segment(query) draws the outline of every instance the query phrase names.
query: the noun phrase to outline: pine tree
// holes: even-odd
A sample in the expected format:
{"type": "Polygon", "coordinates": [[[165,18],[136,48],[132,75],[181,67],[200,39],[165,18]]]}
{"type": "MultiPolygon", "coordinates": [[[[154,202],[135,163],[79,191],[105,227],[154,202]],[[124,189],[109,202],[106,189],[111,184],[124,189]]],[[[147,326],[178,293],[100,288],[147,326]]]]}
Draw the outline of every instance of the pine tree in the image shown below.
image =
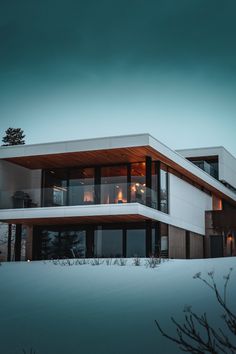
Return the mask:
{"type": "Polygon", "coordinates": [[[20,128],[13,128],[9,127],[5,132],[6,135],[3,137],[2,142],[4,143],[2,146],[22,145],[25,144],[25,139],[24,141],[25,136],[23,130],[20,128]]]}

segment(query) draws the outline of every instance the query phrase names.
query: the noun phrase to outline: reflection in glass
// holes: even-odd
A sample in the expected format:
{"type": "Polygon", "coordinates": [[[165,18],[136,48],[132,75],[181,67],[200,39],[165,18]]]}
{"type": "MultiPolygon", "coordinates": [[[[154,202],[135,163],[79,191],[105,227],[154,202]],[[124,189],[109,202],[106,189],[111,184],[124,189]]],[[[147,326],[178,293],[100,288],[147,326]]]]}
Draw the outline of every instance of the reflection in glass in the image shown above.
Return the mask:
{"type": "Polygon", "coordinates": [[[152,164],[152,183],[151,200],[151,207],[155,209],[159,208],[158,207],[158,175],[157,164],[158,163],[154,162],[152,164]]]}
{"type": "Polygon", "coordinates": [[[146,255],[146,233],[144,229],[134,229],[130,230],[127,230],[127,234],[126,251],[126,256],[129,257],[145,257],[146,255]]]}
{"type": "Polygon", "coordinates": [[[123,234],[122,230],[114,230],[110,229],[112,230],[97,230],[95,231],[94,244],[94,256],[97,257],[122,257],[122,248],[123,234]]]}
{"type": "Polygon", "coordinates": [[[160,210],[165,213],[168,213],[168,172],[162,169],[160,171],[160,210]]]}
{"type": "Polygon", "coordinates": [[[145,178],[146,170],[146,166],[145,162],[140,162],[142,163],[133,163],[131,166],[131,202],[136,202],[144,204],[146,204],[146,176],[145,178]]]}
{"type": "Polygon", "coordinates": [[[52,170],[47,170],[44,172],[44,176],[45,186],[43,198],[43,206],[63,206],[67,204],[67,170],[65,169],[54,169],[52,170]]]}
{"type": "Polygon", "coordinates": [[[77,169],[73,169],[70,171],[69,184],[69,205],[78,205],[93,204],[94,202],[94,168],[79,168],[77,169]]]}
{"type": "Polygon", "coordinates": [[[101,168],[101,204],[122,203],[127,203],[127,165],[118,165],[116,166],[104,167],[101,168]]]}
{"type": "Polygon", "coordinates": [[[59,231],[47,230],[43,230],[41,234],[41,255],[42,259],[53,259],[85,257],[86,251],[86,234],[85,230],[69,230],[59,231]]]}

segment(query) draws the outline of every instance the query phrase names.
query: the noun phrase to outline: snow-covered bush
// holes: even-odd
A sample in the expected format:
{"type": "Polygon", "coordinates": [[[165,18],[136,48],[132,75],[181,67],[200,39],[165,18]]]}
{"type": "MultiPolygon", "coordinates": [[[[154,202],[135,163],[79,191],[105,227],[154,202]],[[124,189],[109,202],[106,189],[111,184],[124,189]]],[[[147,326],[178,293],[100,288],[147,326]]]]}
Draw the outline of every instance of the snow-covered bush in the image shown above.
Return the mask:
{"type": "Polygon", "coordinates": [[[117,258],[114,262],[114,264],[121,266],[125,266],[127,263],[127,259],[123,258],[117,258]]]}
{"type": "Polygon", "coordinates": [[[109,265],[107,266],[112,265],[113,261],[111,258],[107,258],[105,261],[106,265],[109,265]]]}
{"type": "Polygon", "coordinates": [[[161,264],[161,258],[158,258],[154,256],[152,256],[146,259],[146,264],[145,262],[146,267],[152,268],[156,268],[157,266],[161,264]]]}
{"type": "Polygon", "coordinates": [[[105,261],[99,258],[93,258],[91,262],[90,263],[92,266],[99,265],[103,264],[104,262],[105,261]]]}
{"type": "Polygon", "coordinates": [[[140,266],[141,265],[141,261],[140,257],[134,257],[133,260],[133,265],[136,266],[140,266]]]}

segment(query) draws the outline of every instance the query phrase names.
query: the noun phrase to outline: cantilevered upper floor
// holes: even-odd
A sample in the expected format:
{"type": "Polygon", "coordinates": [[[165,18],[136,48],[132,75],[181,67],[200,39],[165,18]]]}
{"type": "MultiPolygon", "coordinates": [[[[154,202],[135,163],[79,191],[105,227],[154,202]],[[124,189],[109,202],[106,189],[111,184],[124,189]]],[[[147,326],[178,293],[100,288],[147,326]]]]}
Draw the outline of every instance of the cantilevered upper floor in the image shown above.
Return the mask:
{"type": "Polygon", "coordinates": [[[204,218],[204,211],[216,208],[221,208],[222,201],[236,206],[236,194],[216,179],[195,165],[187,159],[158,141],[148,134],[121,136],[51,143],[0,147],[0,220],[9,221],[25,220],[35,222],[35,219],[50,218],[70,218],[92,216],[102,213],[103,217],[111,215],[142,215],[142,220],[149,219],[158,220],[191,230],[189,225],[183,225],[184,215],[192,212],[192,225],[197,224],[191,229],[203,234],[204,225],[199,226],[199,220],[204,218]],[[180,200],[185,201],[185,206],[181,205],[180,200]],[[100,208],[93,208],[99,204],[100,208]]]}

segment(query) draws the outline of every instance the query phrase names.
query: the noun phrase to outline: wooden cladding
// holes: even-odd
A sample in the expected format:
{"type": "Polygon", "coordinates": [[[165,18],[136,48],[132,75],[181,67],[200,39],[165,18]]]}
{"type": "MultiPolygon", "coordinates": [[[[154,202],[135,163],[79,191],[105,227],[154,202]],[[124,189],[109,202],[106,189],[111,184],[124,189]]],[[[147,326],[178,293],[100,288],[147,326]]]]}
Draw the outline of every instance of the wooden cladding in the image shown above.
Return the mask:
{"type": "Polygon", "coordinates": [[[44,169],[57,168],[81,166],[91,166],[104,165],[124,163],[145,161],[146,156],[151,154],[151,156],[155,154],[156,156],[156,151],[150,147],[146,146],[140,146],[142,147],[125,148],[121,148],[102,150],[86,151],[78,152],[74,152],[55,154],[42,155],[23,157],[18,157],[6,159],[5,160],[22,166],[31,169],[44,169]]]}

